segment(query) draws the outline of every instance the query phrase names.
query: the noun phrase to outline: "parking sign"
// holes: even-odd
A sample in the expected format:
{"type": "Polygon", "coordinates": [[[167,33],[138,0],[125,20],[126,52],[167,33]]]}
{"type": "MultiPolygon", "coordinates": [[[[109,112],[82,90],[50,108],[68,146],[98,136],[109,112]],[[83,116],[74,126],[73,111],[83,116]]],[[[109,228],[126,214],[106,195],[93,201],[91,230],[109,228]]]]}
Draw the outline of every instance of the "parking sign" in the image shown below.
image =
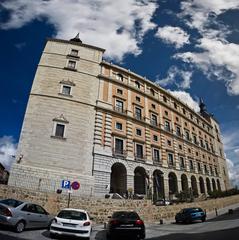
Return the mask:
{"type": "Polygon", "coordinates": [[[69,180],[62,180],[62,184],[61,187],[65,189],[70,189],[71,188],[71,184],[69,180]]]}

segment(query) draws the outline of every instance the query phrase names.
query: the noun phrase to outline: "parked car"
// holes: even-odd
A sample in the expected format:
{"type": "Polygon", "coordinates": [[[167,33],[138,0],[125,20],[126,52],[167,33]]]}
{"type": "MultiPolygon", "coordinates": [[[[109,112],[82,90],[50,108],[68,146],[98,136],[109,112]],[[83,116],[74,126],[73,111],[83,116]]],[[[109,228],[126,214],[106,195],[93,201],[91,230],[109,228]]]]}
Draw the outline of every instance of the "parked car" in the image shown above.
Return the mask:
{"type": "Polygon", "coordinates": [[[0,224],[6,225],[14,227],[15,231],[18,233],[22,232],[25,228],[44,228],[49,227],[50,224],[53,217],[49,215],[49,214],[44,208],[39,205],[28,202],[25,202],[13,199],[7,199],[3,200],[0,200],[0,224]]]}
{"type": "Polygon", "coordinates": [[[107,227],[107,239],[114,239],[115,237],[122,236],[121,240],[124,237],[133,237],[139,239],[144,239],[145,237],[145,226],[143,221],[136,212],[132,211],[118,211],[113,213],[109,220],[107,227]]]}
{"type": "Polygon", "coordinates": [[[90,235],[92,230],[92,224],[91,219],[87,211],[79,209],[66,208],[66,209],[61,210],[55,218],[54,218],[50,227],[50,235],[51,237],[55,237],[57,235],[66,235],[85,238],[86,239],[90,239],[90,235]]]}
{"type": "Polygon", "coordinates": [[[173,203],[169,200],[161,199],[156,200],[154,203],[156,206],[163,206],[172,205],[173,203]]]}
{"type": "Polygon", "coordinates": [[[201,220],[203,223],[206,219],[206,213],[200,208],[185,208],[180,211],[180,212],[176,214],[175,219],[176,223],[180,222],[189,223],[190,223],[197,220],[201,220]]]}

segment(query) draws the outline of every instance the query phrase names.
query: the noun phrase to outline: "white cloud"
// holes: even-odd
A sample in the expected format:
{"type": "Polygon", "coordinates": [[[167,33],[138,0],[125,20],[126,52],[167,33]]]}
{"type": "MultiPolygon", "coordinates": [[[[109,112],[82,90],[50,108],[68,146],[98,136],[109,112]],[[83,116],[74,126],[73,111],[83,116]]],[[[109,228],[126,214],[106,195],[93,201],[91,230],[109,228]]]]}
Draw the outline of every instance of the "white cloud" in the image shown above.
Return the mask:
{"type": "Polygon", "coordinates": [[[181,2],[181,8],[182,12],[177,16],[181,17],[191,28],[197,29],[202,36],[198,41],[197,48],[201,51],[191,52],[187,52],[176,54],[175,57],[195,66],[202,70],[205,75],[211,79],[224,81],[228,93],[232,95],[239,95],[239,70],[238,66],[239,58],[239,45],[237,44],[228,42],[226,38],[230,31],[229,26],[225,26],[222,22],[217,19],[217,16],[225,12],[230,9],[239,9],[239,4],[238,0],[219,0],[215,1],[207,0],[194,0],[190,1],[185,1],[181,2]]]}
{"type": "Polygon", "coordinates": [[[236,108],[237,109],[239,110],[239,105],[237,105],[236,108]]]}
{"type": "Polygon", "coordinates": [[[10,136],[4,136],[0,138],[0,161],[7,170],[9,170],[12,164],[15,160],[13,156],[15,156],[16,150],[16,144],[14,143],[14,139],[10,136]]]}
{"type": "Polygon", "coordinates": [[[205,32],[205,28],[210,18],[210,22],[212,20],[211,18],[216,16],[230,9],[235,9],[239,8],[239,4],[238,0],[214,0],[216,1],[210,0],[193,0],[191,1],[182,1],[181,3],[181,7],[182,13],[178,14],[183,17],[187,17],[188,20],[186,21],[189,26],[197,29],[201,32],[205,32]]]}
{"type": "Polygon", "coordinates": [[[119,1],[103,0],[99,1],[95,0],[54,0],[48,1],[40,0],[36,1],[22,0],[13,0],[11,1],[6,1],[0,4],[5,9],[9,11],[10,17],[7,22],[1,24],[1,29],[19,28],[34,20],[47,19],[48,23],[54,26],[56,30],[56,37],[66,39],[70,39],[79,32],[82,40],[86,43],[101,47],[106,49],[106,56],[113,59],[120,61],[127,52],[136,55],[140,54],[141,50],[139,46],[145,33],[156,26],[151,19],[157,7],[157,2],[153,0],[146,0],[142,1],[132,0],[123,0],[119,1]]]}
{"type": "Polygon", "coordinates": [[[162,27],[159,27],[155,35],[157,37],[161,39],[165,42],[169,44],[174,44],[176,48],[180,48],[184,46],[185,44],[189,44],[189,35],[182,29],[178,27],[166,26],[162,27]]]}
{"type": "Polygon", "coordinates": [[[168,70],[167,77],[163,79],[159,79],[159,77],[158,75],[155,83],[156,83],[164,87],[167,86],[175,84],[179,89],[186,89],[190,88],[190,85],[192,81],[191,79],[192,75],[192,72],[179,69],[175,66],[173,66],[168,70]]]}
{"type": "Polygon", "coordinates": [[[229,178],[232,183],[233,186],[239,186],[239,165],[235,165],[235,163],[229,159],[227,158],[226,160],[228,168],[229,178]]]}
{"type": "Polygon", "coordinates": [[[233,43],[229,43],[225,41],[223,42],[219,40],[214,39],[202,38],[199,45],[197,47],[204,50],[203,52],[188,52],[176,54],[175,57],[181,59],[185,62],[189,63],[193,63],[199,68],[210,78],[214,78],[224,81],[227,88],[228,93],[232,95],[239,95],[239,70],[238,66],[239,60],[239,45],[233,43]]]}
{"type": "Polygon", "coordinates": [[[174,91],[168,90],[173,96],[179,99],[179,100],[183,102],[187,105],[192,109],[197,112],[201,111],[200,110],[198,103],[198,102],[191,97],[190,94],[184,91],[174,91]]]}

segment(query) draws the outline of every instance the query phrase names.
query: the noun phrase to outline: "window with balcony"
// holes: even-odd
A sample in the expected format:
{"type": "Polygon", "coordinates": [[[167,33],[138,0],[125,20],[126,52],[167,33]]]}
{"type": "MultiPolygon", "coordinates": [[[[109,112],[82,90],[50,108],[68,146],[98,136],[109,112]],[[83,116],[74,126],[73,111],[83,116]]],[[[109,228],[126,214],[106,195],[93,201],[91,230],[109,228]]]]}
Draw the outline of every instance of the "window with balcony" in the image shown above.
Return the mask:
{"type": "Polygon", "coordinates": [[[215,168],[215,173],[217,177],[218,175],[218,171],[216,167],[215,168]]]}
{"type": "Polygon", "coordinates": [[[194,144],[197,144],[197,138],[194,134],[193,136],[193,140],[194,144]]]}
{"type": "Polygon", "coordinates": [[[123,156],[124,154],[124,140],[119,138],[115,138],[114,145],[113,153],[116,155],[118,155],[123,156]]]}
{"type": "Polygon", "coordinates": [[[173,166],[174,164],[173,154],[172,153],[168,153],[168,164],[169,166],[173,166]]]}
{"type": "Polygon", "coordinates": [[[194,168],[193,164],[193,160],[189,160],[189,164],[190,170],[193,170],[194,168]]]}
{"type": "Polygon", "coordinates": [[[174,108],[177,109],[177,104],[178,103],[174,102],[174,108]]]}
{"type": "Polygon", "coordinates": [[[135,107],[135,118],[139,120],[142,120],[142,112],[141,108],[137,107],[135,107]]]}
{"type": "Polygon", "coordinates": [[[153,161],[156,162],[160,162],[160,153],[159,149],[153,148],[153,161]]]}
{"type": "Polygon", "coordinates": [[[165,121],[164,128],[166,131],[170,131],[170,122],[169,121],[165,121]]]}
{"type": "Polygon", "coordinates": [[[123,113],[124,111],[124,102],[120,100],[116,100],[115,105],[115,110],[118,112],[123,113]]]}
{"type": "Polygon", "coordinates": [[[201,166],[200,162],[197,162],[197,166],[198,172],[201,172],[201,166]]]}
{"type": "Polygon", "coordinates": [[[157,126],[157,116],[155,114],[151,114],[151,123],[153,126],[157,126]]]}
{"type": "Polygon", "coordinates": [[[143,159],[144,158],[143,153],[143,145],[141,144],[136,143],[135,146],[135,157],[138,159],[143,159]]]}
{"type": "Polygon", "coordinates": [[[122,130],[123,129],[122,124],[123,123],[117,122],[116,123],[115,128],[118,130],[122,130]]]}
{"type": "Polygon", "coordinates": [[[180,169],[185,169],[185,161],[183,157],[179,157],[180,163],[180,169]]]}
{"type": "Polygon", "coordinates": [[[188,141],[190,141],[190,136],[189,131],[185,130],[185,139],[188,141]]]}
{"type": "Polygon", "coordinates": [[[178,126],[176,126],[176,134],[177,136],[181,136],[181,128],[178,126]]]}

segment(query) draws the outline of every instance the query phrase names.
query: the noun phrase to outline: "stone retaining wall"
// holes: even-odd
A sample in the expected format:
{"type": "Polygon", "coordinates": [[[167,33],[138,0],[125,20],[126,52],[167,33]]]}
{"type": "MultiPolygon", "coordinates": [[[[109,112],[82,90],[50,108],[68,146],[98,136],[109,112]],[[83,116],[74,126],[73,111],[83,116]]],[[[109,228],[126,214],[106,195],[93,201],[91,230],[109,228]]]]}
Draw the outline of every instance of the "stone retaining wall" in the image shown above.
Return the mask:
{"type": "MultiPolygon", "coordinates": [[[[213,199],[205,201],[194,203],[188,203],[169,206],[156,206],[152,205],[150,200],[117,200],[109,199],[78,197],[80,196],[73,196],[70,203],[70,207],[75,208],[81,208],[87,210],[96,222],[100,223],[104,222],[108,220],[108,216],[114,211],[119,210],[133,210],[137,211],[142,218],[147,222],[156,222],[162,219],[167,219],[174,218],[175,214],[182,208],[196,206],[200,207],[204,209],[208,212],[212,211],[216,208],[218,209],[234,204],[239,203],[239,195],[217,199],[213,199]]],[[[61,209],[67,207],[68,195],[61,195],[54,193],[50,193],[31,191],[27,189],[13,187],[4,185],[0,185],[0,199],[7,198],[15,198],[21,200],[29,201],[40,204],[46,208],[51,214],[55,214],[61,209]]]]}

